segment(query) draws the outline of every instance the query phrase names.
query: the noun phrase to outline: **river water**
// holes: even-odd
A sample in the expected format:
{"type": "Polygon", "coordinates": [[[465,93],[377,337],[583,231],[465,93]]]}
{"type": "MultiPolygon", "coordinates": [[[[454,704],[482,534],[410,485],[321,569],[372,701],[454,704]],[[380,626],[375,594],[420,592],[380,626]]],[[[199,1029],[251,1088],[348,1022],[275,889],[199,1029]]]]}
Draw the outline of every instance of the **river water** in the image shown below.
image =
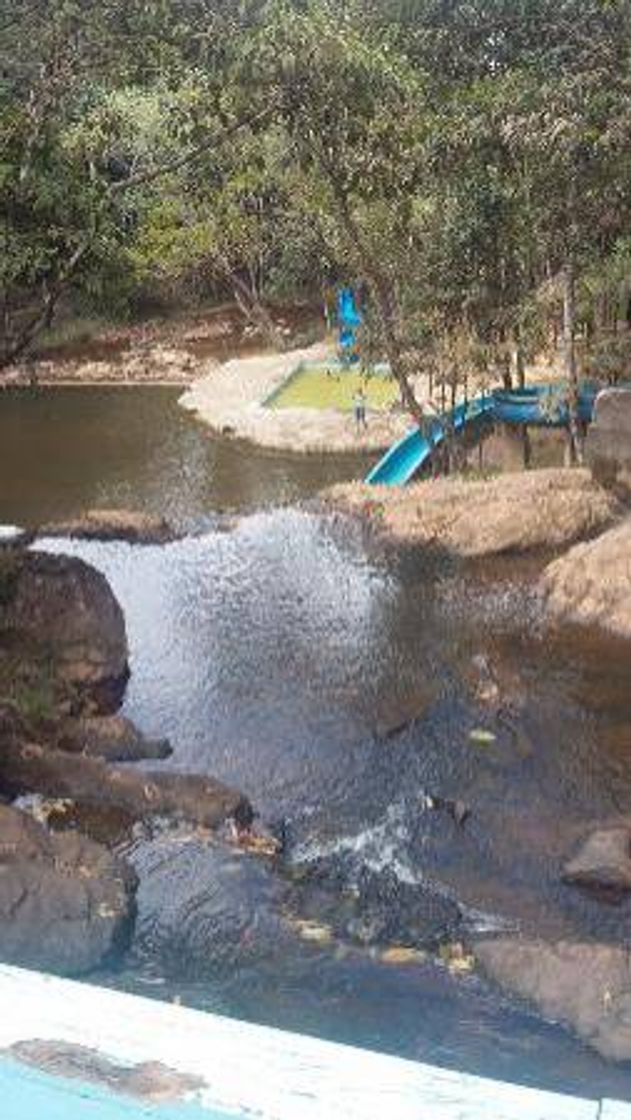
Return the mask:
{"type": "Polygon", "coordinates": [[[170,737],[176,752],[167,765],[216,775],[246,791],[267,825],[283,830],[287,854],[277,863],[238,854],[184,828],[140,831],[125,845],[141,876],[135,944],[119,968],[97,978],[137,992],[476,1072],[591,1095],[631,1097],[631,1075],[602,1062],[565,1032],[507,1001],[475,974],[455,974],[444,965],[445,947],[476,933],[507,929],[533,934],[618,939],[627,937],[629,908],[604,906],[559,883],[559,865],[592,820],[627,809],[631,787],[631,667],[625,646],[591,636],[550,639],[540,622],[531,563],[491,563],[477,569],[434,564],[419,554],[383,555],[355,528],[303,502],[328,482],[358,475],[362,460],[276,457],[214,439],[176,407],[172,390],[74,389],[2,394],[0,398],[0,521],[33,524],[95,505],[125,505],[162,512],[191,534],[165,548],[55,541],[48,547],[82,556],[106,573],[126,612],[133,670],[124,709],[148,734],[170,737]],[[428,954],[420,964],[385,963],[382,952],[392,945],[421,946],[428,954]],[[460,821],[444,802],[462,802],[470,816],[460,821]]]}

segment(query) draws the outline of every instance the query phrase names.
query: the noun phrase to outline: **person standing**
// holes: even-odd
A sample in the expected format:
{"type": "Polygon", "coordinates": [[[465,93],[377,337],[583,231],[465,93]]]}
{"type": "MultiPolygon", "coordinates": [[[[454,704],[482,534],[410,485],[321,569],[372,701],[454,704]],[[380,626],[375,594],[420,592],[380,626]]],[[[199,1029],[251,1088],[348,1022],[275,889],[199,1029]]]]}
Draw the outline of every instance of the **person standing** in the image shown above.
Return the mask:
{"type": "Polygon", "coordinates": [[[357,434],[359,435],[360,430],[367,430],[366,399],[364,390],[360,387],[355,394],[353,404],[354,414],[357,434]]]}

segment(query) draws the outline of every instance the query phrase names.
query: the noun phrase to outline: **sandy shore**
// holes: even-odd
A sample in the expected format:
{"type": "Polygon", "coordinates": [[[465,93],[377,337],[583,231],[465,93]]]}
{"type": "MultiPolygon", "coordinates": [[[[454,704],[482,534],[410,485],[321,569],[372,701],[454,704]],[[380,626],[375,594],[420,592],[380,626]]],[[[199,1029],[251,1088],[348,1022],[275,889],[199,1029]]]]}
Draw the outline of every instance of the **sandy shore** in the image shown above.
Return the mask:
{"type": "Polygon", "coordinates": [[[304,452],[330,452],[379,451],[386,448],[410,427],[409,415],[401,413],[368,412],[368,429],[358,435],[352,415],[333,410],[290,408],[274,410],[265,407],[263,402],[282,384],[301,361],[315,362],[334,357],[329,345],[321,343],[306,349],[297,349],[281,354],[261,355],[230,360],[193,383],[180,399],[180,404],[217,432],[232,435],[268,448],[304,452]]]}

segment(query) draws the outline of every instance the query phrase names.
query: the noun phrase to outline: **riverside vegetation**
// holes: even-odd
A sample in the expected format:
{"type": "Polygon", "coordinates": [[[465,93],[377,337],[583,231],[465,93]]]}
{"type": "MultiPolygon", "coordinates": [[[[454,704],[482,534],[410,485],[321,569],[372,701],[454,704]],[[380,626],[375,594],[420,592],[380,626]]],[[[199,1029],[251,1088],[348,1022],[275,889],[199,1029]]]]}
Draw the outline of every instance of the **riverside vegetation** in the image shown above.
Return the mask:
{"type": "Polygon", "coordinates": [[[202,0],[89,4],[88,0],[27,0],[17,5],[4,0],[0,8],[0,125],[3,250],[0,266],[0,366],[5,369],[29,353],[60,315],[95,312],[115,317],[230,294],[248,320],[276,344],[283,339],[268,302],[274,298],[319,297],[326,284],[361,279],[365,306],[364,353],[387,358],[405,408],[420,420],[413,376],[421,369],[444,395],[469,378],[519,380],[531,356],[559,344],[573,395],[581,373],[617,379],[629,368],[630,115],[628,94],[631,29],[630,0],[539,0],[439,3],[432,0],[383,4],[356,0],[342,8],[328,0],[212,3],[202,0]]]}

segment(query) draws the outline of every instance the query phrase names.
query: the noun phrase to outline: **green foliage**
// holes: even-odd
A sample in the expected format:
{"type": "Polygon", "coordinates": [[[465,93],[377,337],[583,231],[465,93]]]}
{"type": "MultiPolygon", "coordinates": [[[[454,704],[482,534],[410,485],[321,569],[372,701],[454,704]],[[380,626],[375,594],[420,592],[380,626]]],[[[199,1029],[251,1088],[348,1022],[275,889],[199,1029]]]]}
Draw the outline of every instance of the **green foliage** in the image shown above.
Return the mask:
{"type": "Polygon", "coordinates": [[[631,290],[631,0],[349,0],[107,0],[97,5],[84,0],[0,0],[0,237],[1,364],[49,327],[60,299],[119,315],[143,296],[167,292],[172,300],[230,292],[249,318],[272,330],[265,303],[270,297],[315,296],[331,282],[362,282],[366,309],[362,344],[370,357],[387,354],[404,397],[418,372],[429,374],[434,385],[512,377],[539,351],[556,347],[564,328],[568,362],[583,362],[583,370],[611,380],[630,367],[626,330],[631,290]]]}

